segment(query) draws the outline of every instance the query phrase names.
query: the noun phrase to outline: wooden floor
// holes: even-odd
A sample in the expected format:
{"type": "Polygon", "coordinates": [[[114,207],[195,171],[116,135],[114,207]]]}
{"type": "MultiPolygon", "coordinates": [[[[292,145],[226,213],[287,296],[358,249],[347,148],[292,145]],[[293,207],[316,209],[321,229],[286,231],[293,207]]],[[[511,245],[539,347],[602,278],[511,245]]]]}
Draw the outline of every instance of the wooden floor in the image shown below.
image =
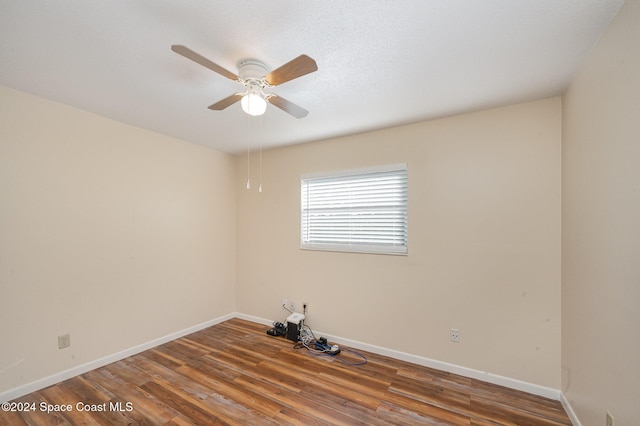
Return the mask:
{"type": "Polygon", "coordinates": [[[14,408],[34,408],[20,413],[0,411],[0,425],[125,424],[206,425],[210,424],[271,425],[293,424],[306,425],[390,424],[397,425],[571,425],[559,402],[471,379],[364,352],[368,359],[367,365],[354,366],[341,363],[337,357],[353,362],[359,361],[349,352],[332,357],[311,356],[305,349],[293,349],[293,343],[283,338],[267,336],[265,326],[237,319],[233,319],[14,400],[14,408]],[[55,411],[67,407],[70,411],[46,412],[49,403],[55,411]]]}

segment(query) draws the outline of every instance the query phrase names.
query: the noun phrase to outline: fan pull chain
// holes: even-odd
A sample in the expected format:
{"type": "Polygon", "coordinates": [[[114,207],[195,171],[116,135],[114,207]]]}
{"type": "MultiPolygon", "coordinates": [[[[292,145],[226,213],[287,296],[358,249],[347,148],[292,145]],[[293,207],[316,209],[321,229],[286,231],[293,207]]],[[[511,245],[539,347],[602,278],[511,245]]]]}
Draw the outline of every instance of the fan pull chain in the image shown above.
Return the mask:
{"type": "MultiPolygon", "coordinates": [[[[250,191],[251,186],[250,179],[250,139],[248,139],[247,144],[247,176],[246,189],[250,191]]],[[[247,119],[248,121],[249,117],[247,114],[247,119]]]]}
{"type": "MultiPolygon", "coordinates": [[[[247,143],[247,176],[246,189],[249,190],[251,189],[251,184],[250,180],[251,172],[251,145],[250,140],[247,143]]],[[[262,176],[262,143],[260,140],[259,147],[259,181],[258,192],[263,193],[262,176]]],[[[258,116],[258,125],[260,133],[262,130],[263,122],[262,116],[258,116]]],[[[251,117],[247,114],[247,127],[250,128],[253,123],[251,123],[251,117]]]]}
{"type": "Polygon", "coordinates": [[[260,143],[259,148],[259,186],[258,190],[261,194],[262,192],[262,143],[260,143]]]}
{"type": "MultiPolygon", "coordinates": [[[[260,139],[259,148],[259,185],[258,192],[262,194],[262,143],[260,139]]],[[[263,120],[263,116],[260,116],[259,119],[260,134],[262,134],[263,120]]]]}

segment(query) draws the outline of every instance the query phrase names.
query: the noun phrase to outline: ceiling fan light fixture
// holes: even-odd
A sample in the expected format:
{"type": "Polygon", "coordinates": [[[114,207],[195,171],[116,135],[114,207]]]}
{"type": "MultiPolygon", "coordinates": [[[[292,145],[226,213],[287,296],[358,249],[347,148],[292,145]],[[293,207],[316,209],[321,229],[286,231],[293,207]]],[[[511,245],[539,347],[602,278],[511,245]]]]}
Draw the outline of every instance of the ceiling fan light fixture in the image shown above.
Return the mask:
{"type": "Polygon", "coordinates": [[[266,110],[267,106],[267,102],[259,91],[253,90],[249,90],[248,93],[243,96],[241,100],[241,107],[244,112],[250,115],[255,116],[259,116],[264,114],[266,110]]]}
{"type": "Polygon", "coordinates": [[[269,103],[296,118],[302,118],[308,116],[308,111],[293,103],[273,93],[264,94],[263,89],[275,87],[318,70],[315,60],[304,54],[300,55],[274,70],[270,72],[264,63],[254,59],[241,60],[238,65],[238,75],[231,72],[183,45],[171,45],[171,50],[180,55],[213,71],[220,75],[243,85],[247,90],[243,93],[235,93],[208,106],[209,110],[220,111],[240,101],[242,110],[249,115],[258,116],[264,114],[269,103]]]}

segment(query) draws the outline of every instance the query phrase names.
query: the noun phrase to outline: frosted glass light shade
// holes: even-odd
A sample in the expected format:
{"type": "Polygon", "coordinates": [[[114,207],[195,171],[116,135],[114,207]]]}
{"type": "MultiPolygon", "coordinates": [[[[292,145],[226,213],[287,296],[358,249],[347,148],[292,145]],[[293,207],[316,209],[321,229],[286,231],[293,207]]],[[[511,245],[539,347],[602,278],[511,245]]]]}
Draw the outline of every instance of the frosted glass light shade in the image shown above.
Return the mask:
{"type": "Polygon", "coordinates": [[[264,114],[266,110],[267,104],[266,100],[259,94],[255,93],[249,93],[241,99],[241,106],[244,112],[250,115],[254,116],[258,116],[264,114]]]}

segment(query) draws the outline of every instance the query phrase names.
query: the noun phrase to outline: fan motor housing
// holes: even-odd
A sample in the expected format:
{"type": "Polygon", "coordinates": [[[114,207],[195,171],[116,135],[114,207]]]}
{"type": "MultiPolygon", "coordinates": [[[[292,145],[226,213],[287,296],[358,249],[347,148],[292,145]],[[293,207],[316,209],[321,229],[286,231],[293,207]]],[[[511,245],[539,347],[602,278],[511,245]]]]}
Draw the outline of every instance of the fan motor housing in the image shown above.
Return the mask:
{"type": "Polygon", "coordinates": [[[252,59],[248,59],[240,62],[238,66],[240,79],[245,80],[260,80],[268,73],[268,68],[261,62],[257,60],[252,59]]]}

